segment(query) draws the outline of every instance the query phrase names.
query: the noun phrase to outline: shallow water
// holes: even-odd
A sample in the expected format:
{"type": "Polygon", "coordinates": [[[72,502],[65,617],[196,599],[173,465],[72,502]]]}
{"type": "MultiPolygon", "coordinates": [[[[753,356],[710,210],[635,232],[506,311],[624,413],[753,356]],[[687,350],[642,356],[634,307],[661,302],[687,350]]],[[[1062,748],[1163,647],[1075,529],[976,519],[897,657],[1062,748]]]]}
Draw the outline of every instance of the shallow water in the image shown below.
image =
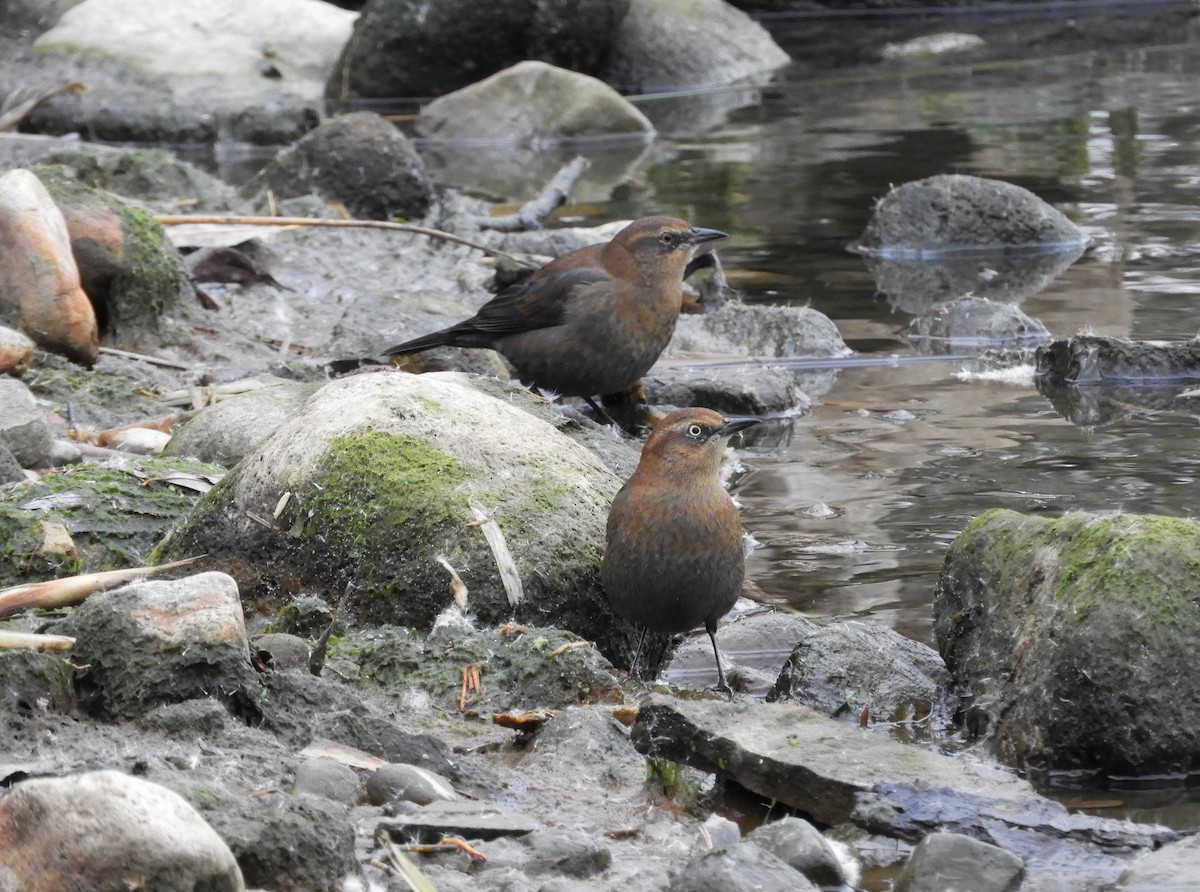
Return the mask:
{"type": "MultiPolygon", "coordinates": [[[[863,259],[845,249],[863,231],[873,202],[892,185],[938,173],[967,173],[1003,179],[1028,187],[1072,217],[1093,239],[1083,256],[1020,306],[1061,337],[1085,329],[1100,334],[1171,340],[1190,339],[1200,327],[1197,292],[1200,162],[1200,56],[1190,44],[1116,49],[968,66],[946,60],[897,70],[839,69],[819,76],[797,69],[711,130],[661,140],[613,198],[578,203],[573,209],[590,220],[668,211],[733,234],[721,253],[728,277],[748,300],[811,305],[834,319],[849,345],[866,356],[910,355],[918,348],[900,337],[921,295],[882,295],[863,259]]],[[[970,519],[995,506],[1055,515],[1070,509],[1196,515],[1197,421],[1186,401],[1138,407],[1136,393],[1105,404],[1088,429],[1070,422],[1032,386],[1029,365],[982,377],[973,362],[941,361],[842,370],[822,383],[811,412],[797,420],[786,447],[744,454],[749,471],[739,490],[745,524],[761,545],[749,559],[749,572],[768,600],[786,603],[814,617],[860,614],[932,645],[930,602],[947,544],[970,519]]],[[[1151,797],[1123,789],[1104,813],[1194,827],[1200,815],[1181,778],[1151,797]]],[[[679,110],[690,100],[645,98],[639,104],[652,118],[681,128],[737,94],[722,93],[690,115],[679,110]]]]}

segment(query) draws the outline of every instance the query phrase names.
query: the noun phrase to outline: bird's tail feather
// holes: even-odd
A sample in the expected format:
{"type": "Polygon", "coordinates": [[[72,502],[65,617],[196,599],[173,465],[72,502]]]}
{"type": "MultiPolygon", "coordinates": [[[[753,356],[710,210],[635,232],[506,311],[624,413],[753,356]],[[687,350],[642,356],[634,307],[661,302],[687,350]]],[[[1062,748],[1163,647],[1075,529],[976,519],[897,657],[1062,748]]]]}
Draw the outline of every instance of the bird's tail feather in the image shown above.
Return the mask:
{"type": "Polygon", "coordinates": [[[384,355],[392,356],[416,353],[439,346],[455,346],[455,335],[449,330],[441,330],[395,345],[383,351],[384,355]]]}

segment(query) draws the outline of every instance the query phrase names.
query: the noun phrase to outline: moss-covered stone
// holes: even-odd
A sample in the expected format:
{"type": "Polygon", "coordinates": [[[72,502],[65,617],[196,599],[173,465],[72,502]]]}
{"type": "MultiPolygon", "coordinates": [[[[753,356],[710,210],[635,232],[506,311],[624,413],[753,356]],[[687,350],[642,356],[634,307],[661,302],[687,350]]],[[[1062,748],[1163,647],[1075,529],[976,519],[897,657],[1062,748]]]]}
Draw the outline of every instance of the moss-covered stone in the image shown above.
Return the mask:
{"type": "MultiPolygon", "coordinates": [[[[468,608],[484,625],[513,621],[566,628],[595,642],[618,666],[628,660],[639,633],[611,613],[598,580],[608,506],[621,482],[591,454],[531,415],[477,390],[459,373],[361,375],[333,382],[313,395],[209,493],[165,542],[158,558],[210,553],[209,566],[235,575],[252,609],[273,613],[299,592],[313,593],[343,608],[348,619],[429,629],[453,599],[447,561],[466,585],[468,608]],[[501,530],[524,592],[518,602],[506,588],[495,558],[469,504],[475,501],[501,530]]],[[[661,660],[667,641],[653,643],[647,662],[661,660]]]]}
{"type": "Polygon", "coordinates": [[[1097,770],[1128,775],[1185,771],[1200,767],[1200,672],[1193,656],[1200,634],[1200,523],[1172,517],[1072,512],[1058,518],[1029,517],[1007,510],[993,510],[972,521],[952,545],[940,577],[934,606],[936,639],[958,685],[975,703],[966,715],[974,730],[990,729],[997,754],[1010,763],[1033,768],[1097,770]]]}
{"type": "Polygon", "coordinates": [[[131,456],[119,465],[81,465],[45,474],[38,482],[0,490],[0,586],[91,572],[144,565],[155,543],[200,497],[196,491],[164,482],[165,475],[175,470],[205,475],[222,473],[222,469],[185,460],[165,460],[131,456]],[[76,558],[41,551],[43,524],[53,520],[69,529],[77,550],[76,558]]]}

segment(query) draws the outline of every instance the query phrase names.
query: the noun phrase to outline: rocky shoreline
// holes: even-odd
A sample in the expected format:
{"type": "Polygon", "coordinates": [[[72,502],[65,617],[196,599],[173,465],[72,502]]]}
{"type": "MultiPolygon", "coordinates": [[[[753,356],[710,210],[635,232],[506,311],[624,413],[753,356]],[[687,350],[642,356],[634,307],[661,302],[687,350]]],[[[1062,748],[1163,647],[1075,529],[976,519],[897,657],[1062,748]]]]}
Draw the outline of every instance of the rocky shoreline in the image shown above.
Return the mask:
{"type": "MultiPolygon", "coordinates": [[[[245,114],[234,123],[293,144],[241,192],[159,150],[120,150],[61,136],[0,134],[0,169],[26,168],[47,184],[70,227],[80,191],[96,190],[123,215],[118,244],[154,245],[157,304],[138,303],[143,266],[118,266],[99,302],[109,312],[91,370],[21,341],[0,392],[0,580],[4,585],[196,559],[159,577],[92,585],[37,611],[0,598],[0,634],[41,636],[0,651],[5,710],[0,739],[0,890],[73,888],[73,872],[100,889],[151,876],[161,889],[364,890],[777,889],[1016,890],[1200,888],[1194,834],[1071,812],[1039,794],[1016,769],[1193,770],[1189,686],[1173,680],[1174,702],[1153,695],[1162,663],[1122,673],[1134,644],[1101,660],[1075,632],[1103,637],[1125,627],[1178,657],[1197,621],[1184,584],[1198,536],[1189,522],[1078,516],[1050,525],[1002,512],[983,516],[951,548],[936,603],[940,653],[876,625],[845,618],[817,623],[742,600],[718,636],[737,695],[712,694],[707,639],[655,643],[668,680],[646,685],[625,673],[634,632],[609,613],[597,576],[607,502],[637,461],[639,444],[515,385],[494,355],[444,350],[410,373],[365,363],[333,380],[331,368],[473,312],[497,276],[611,235],[610,228],[505,233],[482,225],[490,205],[434,184],[409,144],[371,115],[339,117],[318,128],[304,113],[311,96],[268,121],[245,114]],[[286,212],[330,214],[333,200],[361,216],[408,217],[458,238],[375,228],[159,226],[153,216],[260,213],[267,198],[286,212]],[[515,600],[480,526],[501,529],[525,592],[515,600]],[[386,193],[338,175],[364,159],[397,190],[386,193]],[[1089,577],[1096,540],[1135,569],[1089,577]],[[1080,713],[1066,735],[1054,697],[1117,706],[1080,713]],[[1177,571],[1146,606],[1138,581],[1150,568],[1177,571]],[[239,256],[202,267],[194,250],[220,252],[235,245],[239,256]],[[1138,738],[1098,745],[1109,721],[1138,738]]],[[[745,464],[790,436],[788,422],[830,383],[794,361],[850,356],[831,320],[809,309],[743,305],[724,285],[719,264],[699,280],[665,357],[640,392],[653,407],[694,404],[775,417],[734,453],[745,464]],[[732,373],[703,361],[747,354],[762,361],[732,373]]],[[[930,204],[963,187],[938,245],[978,237],[1010,244],[1050,220],[1054,240],[1082,249],[1076,228],[1022,190],[973,178],[934,178],[904,192],[930,204]],[[978,233],[978,219],[1001,218],[1029,228],[978,233]],[[1021,212],[993,214],[989,201],[1021,212]]],[[[72,128],[115,95],[144,95],[127,73],[32,55],[30,38],[16,41],[1,73],[46,84],[85,73],[101,84],[99,104],[66,97],[40,111],[48,132],[72,128]]],[[[934,305],[921,336],[1030,347],[1045,339],[1032,320],[984,301],[934,305]]],[[[896,245],[917,230],[882,216],[866,241],[896,245]]],[[[155,104],[154,124],[205,120],[155,104]]]]}

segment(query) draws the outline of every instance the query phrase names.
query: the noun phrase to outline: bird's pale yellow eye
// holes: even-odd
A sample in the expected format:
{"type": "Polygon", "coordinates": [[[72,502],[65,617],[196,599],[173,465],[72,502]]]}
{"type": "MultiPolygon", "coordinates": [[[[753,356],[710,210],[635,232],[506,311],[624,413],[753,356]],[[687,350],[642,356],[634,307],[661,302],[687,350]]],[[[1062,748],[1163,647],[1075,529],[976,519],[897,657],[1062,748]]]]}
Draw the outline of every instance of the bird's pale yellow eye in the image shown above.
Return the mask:
{"type": "Polygon", "coordinates": [[[703,429],[701,425],[697,424],[693,424],[688,427],[687,434],[694,439],[699,439],[703,434],[703,429]]]}

